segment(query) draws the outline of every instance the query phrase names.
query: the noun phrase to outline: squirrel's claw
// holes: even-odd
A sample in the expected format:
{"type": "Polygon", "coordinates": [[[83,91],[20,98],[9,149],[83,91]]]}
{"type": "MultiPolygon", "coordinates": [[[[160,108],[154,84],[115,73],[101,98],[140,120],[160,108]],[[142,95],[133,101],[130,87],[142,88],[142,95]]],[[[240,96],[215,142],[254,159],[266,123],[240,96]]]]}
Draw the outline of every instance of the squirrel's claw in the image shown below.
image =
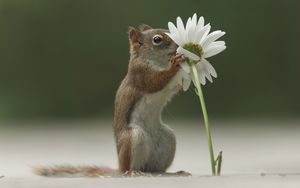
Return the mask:
{"type": "Polygon", "coordinates": [[[146,174],[144,172],[140,171],[135,171],[129,170],[131,171],[125,171],[127,172],[123,173],[123,176],[132,177],[142,176],[146,176],[146,174]]]}
{"type": "Polygon", "coordinates": [[[179,171],[175,173],[176,175],[181,176],[192,176],[192,174],[188,172],[184,171],[179,171]]]}
{"type": "Polygon", "coordinates": [[[182,64],[185,60],[186,61],[185,57],[182,55],[177,54],[177,55],[171,57],[171,62],[173,66],[176,65],[174,66],[179,66],[181,62],[182,64]]]}

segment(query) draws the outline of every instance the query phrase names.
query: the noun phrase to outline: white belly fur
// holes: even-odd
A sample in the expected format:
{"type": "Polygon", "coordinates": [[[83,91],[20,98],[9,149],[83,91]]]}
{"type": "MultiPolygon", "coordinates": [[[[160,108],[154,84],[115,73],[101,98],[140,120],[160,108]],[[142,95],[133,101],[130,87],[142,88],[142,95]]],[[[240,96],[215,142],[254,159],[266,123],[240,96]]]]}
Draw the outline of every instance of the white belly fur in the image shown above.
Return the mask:
{"type": "Polygon", "coordinates": [[[155,127],[159,126],[161,123],[161,112],[166,104],[168,102],[171,100],[172,96],[176,94],[182,87],[182,86],[178,80],[182,79],[182,75],[180,74],[176,74],[168,84],[161,90],[155,93],[149,94],[146,95],[141,98],[135,106],[133,111],[131,115],[131,121],[130,123],[136,124],[144,128],[145,129],[152,129],[155,127]]]}
{"type": "MultiPolygon", "coordinates": [[[[131,170],[142,170],[145,165],[149,159],[157,149],[156,147],[157,143],[163,135],[160,134],[166,134],[166,132],[161,131],[161,127],[165,126],[167,130],[169,130],[166,136],[173,135],[172,130],[167,127],[167,125],[163,124],[161,120],[161,113],[163,109],[167,102],[171,100],[172,96],[180,90],[182,86],[178,83],[178,79],[181,75],[177,74],[164,89],[158,92],[146,95],[141,98],[135,106],[133,111],[131,115],[131,120],[129,125],[132,129],[132,157],[131,170]]],[[[173,142],[175,142],[175,136],[173,142]]],[[[173,155],[172,157],[171,162],[173,159],[173,155]]],[[[175,153],[175,147],[174,150],[175,153]]]]}

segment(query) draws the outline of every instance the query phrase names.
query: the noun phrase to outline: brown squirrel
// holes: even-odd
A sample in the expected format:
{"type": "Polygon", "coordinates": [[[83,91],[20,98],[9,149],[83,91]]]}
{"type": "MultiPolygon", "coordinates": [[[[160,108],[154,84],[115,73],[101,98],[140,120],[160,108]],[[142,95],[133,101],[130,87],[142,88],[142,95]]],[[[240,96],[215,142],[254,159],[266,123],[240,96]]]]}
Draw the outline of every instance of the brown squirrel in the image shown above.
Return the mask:
{"type": "MultiPolygon", "coordinates": [[[[122,82],[117,92],[115,101],[114,122],[114,134],[116,142],[119,166],[118,170],[114,170],[106,167],[74,167],[68,166],[40,167],[35,169],[35,173],[45,176],[63,176],[67,175],[92,176],[137,175],[148,173],[158,173],[171,174],[173,173],[165,173],[166,169],[171,165],[174,157],[176,146],[175,136],[172,130],[161,121],[161,113],[167,101],[183,87],[177,84],[171,83],[180,68],[179,64],[185,60],[182,56],[176,55],[176,50],[178,46],[164,33],[168,30],[160,29],[154,29],[147,25],[143,24],[138,29],[131,27],[129,28],[130,58],[127,75],[122,82]]],[[[181,175],[188,175],[190,174],[180,171],[174,174],[181,175]]]]}

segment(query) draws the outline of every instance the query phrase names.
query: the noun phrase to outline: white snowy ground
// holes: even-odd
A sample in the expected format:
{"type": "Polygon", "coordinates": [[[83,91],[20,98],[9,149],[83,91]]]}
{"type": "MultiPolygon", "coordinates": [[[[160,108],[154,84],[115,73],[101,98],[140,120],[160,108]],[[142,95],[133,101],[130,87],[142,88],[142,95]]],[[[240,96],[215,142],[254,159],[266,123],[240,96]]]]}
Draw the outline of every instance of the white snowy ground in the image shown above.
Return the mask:
{"type": "Polygon", "coordinates": [[[285,188],[294,187],[300,188],[300,121],[283,120],[279,121],[258,120],[254,121],[232,120],[212,121],[213,140],[215,145],[215,154],[221,148],[224,152],[223,175],[219,177],[211,177],[207,144],[203,125],[201,120],[197,121],[166,121],[175,131],[177,138],[177,150],[175,159],[169,171],[186,170],[194,175],[190,177],[148,177],[126,178],[43,178],[31,173],[32,166],[58,164],[89,165],[104,165],[112,167],[117,167],[116,154],[110,121],[93,120],[87,121],[74,120],[70,121],[45,121],[8,123],[0,125],[0,188],[48,188],[57,187],[61,188],[68,187],[72,188],[81,187],[120,187],[124,188],[145,187],[165,187],[169,186],[173,188],[180,187],[226,187],[230,188],[234,187],[252,188],[281,187],[285,188]]]}

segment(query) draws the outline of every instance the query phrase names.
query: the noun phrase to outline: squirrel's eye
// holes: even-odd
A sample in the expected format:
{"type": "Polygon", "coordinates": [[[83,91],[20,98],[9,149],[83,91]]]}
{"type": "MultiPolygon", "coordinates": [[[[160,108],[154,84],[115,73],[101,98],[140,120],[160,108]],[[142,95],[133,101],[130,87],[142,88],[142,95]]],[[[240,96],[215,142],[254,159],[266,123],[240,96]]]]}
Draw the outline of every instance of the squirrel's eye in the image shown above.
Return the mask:
{"type": "Polygon", "coordinates": [[[163,39],[164,38],[160,35],[155,35],[152,40],[153,44],[156,45],[160,45],[162,43],[163,39]]]}

